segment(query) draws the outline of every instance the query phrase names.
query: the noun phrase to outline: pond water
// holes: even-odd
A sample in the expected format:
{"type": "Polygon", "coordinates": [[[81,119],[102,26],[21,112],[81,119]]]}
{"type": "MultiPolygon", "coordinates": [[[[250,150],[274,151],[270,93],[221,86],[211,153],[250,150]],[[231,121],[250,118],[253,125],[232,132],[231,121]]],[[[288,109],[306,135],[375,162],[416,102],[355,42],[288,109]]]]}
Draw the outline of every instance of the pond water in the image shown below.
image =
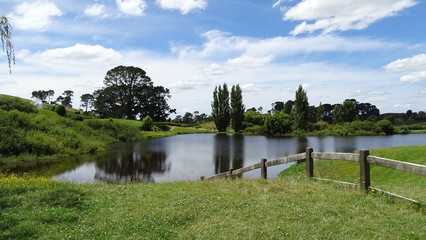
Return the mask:
{"type": "MultiPolygon", "coordinates": [[[[62,181],[85,182],[120,182],[137,181],[149,183],[156,182],[167,182],[183,180],[197,180],[202,176],[209,176],[226,171],[231,168],[235,169],[258,163],[262,157],[270,160],[298,153],[304,152],[307,147],[312,147],[315,152],[350,152],[363,149],[383,148],[397,146],[420,145],[426,145],[426,134],[419,134],[380,136],[334,137],[300,137],[274,138],[262,136],[250,136],[215,134],[191,134],[133,142],[117,143],[110,146],[107,152],[95,155],[80,157],[69,161],[66,167],[62,166],[61,171],[54,174],[54,178],[62,181]]],[[[280,172],[291,165],[287,164],[268,168],[268,178],[274,178],[280,172]]],[[[243,178],[260,178],[260,169],[243,174],[243,178]]],[[[47,172],[45,168],[52,170],[56,166],[51,165],[40,167],[36,172],[47,172]]]]}

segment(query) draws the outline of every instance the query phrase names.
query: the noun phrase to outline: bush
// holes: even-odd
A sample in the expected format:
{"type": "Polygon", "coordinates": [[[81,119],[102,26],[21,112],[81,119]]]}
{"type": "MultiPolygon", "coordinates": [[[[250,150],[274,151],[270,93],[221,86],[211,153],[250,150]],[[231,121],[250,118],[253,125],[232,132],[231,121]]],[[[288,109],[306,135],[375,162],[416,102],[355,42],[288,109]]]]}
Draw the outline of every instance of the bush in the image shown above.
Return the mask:
{"type": "Polygon", "coordinates": [[[377,122],[377,124],[382,130],[386,135],[394,134],[395,131],[393,126],[392,123],[388,120],[381,120],[377,122]]]}
{"type": "Polygon", "coordinates": [[[141,130],[148,131],[152,131],[152,130],[154,126],[154,122],[150,116],[146,116],[142,121],[141,130]]]}
{"type": "Polygon", "coordinates": [[[313,125],[313,127],[314,129],[319,131],[327,129],[329,126],[329,124],[327,122],[323,121],[319,121],[313,125]]]}
{"type": "Polygon", "coordinates": [[[55,107],[55,111],[58,115],[62,116],[66,116],[66,109],[64,105],[59,105],[55,107]]]}
{"type": "Polygon", "coordinates": [[[288,133],[291,131],[291,127],[292,123],[291,118],[289,114],[286,114],[280,111],[276,111],[274,114],[266,116],[264,125],[266,134],[271,135],[283,135],[288,133]]]}
{"type": "Polygon", "coordinates": [[[264,124],[265,116],[262,114],[258,112],[254,111],[248,111],[244,113],[244,120],[243,125],[249,127],[256,125],[258,125],[263,126],[264,124]]]}
{"type": "Polygon", "coordinates": [[[245,128],[244,133],[244,134],[251,135],[264,135],[265,133],[265,128],[263,126],[255,125],[257,126],[253,126],[245,128]]]}

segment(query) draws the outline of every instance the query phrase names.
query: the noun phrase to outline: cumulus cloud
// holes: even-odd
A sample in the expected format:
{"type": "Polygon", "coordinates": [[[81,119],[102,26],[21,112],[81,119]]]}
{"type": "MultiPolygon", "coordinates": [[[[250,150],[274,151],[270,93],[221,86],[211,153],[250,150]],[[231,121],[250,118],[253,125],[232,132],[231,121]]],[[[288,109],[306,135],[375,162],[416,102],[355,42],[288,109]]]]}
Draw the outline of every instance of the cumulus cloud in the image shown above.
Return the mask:
{"type": "Polygon", "coordinates": [[[228,71],[223,68],[223,67],[216,63],[213,63],[208,66],[202,69],[203,74],[208,75],[221,75],[227,73],[228,71]]]}
{"type": "Polygon", "coordinates": [[[207,0],[158,0],[156,1],[159,6],[164,9],[176,10],[180,10],[182,14],[187,14],[192,11],[196,9],[205,9],[207,6],[207,0]]]}
{"type": "Polygon", "coordinates": [[[18,29],[28,30],[43,31],[47,30],[47,29],[52,22],[50,18],[63,15],[62,11],[54,4],[48,1],[36,1],[31,3],[25,2],[20,4],[14,8],[14,12],[8,15],[13,21],[13,25],[18,29]]]}
{"type": "Polygon", "coordinates": [[[412,105],[410,104],[396,104],[395,103],[394,108],[397,108],[402,109],[400,108],[404,109],[408,109],[411,108],[412,105]]]}
{"type": "Polygon", "coordinates": [[[147,6],[146,2],[143,0],[116,0],[116,3],[120,11],[126,14],[136,16],[140,16],[144,14],[144,11],[147,6]]]}
{"type": "MultiPolygon", "coordinates": [[[[414,0],[360,0],[356,1],[350,0],[303,0],[293,7],[287,8],[282,8],[284,20],[299,21],[304,21],[295,27],[291,34],[296,35],[308,32],[323,31],[323,33],[328,33],[337,31],[356,30],[365,29],[370,25],[381,19],[397,15],[402,11],[419,3],[414,0]]],[[[284,1],[280,0],[275,3],[273,8],[283,4],[284,1]]]]}
{"type": "Polygon", "coordinates": [[[246,83],[248,84],[244,84],[240,85],[241,88],[243,93],[249,93],[251,92],[256,93],[261,92],[261,88],[260,88],[254,84],[252,83],[246,83]]]}
{"type": "Polygon", "coordinates": [[[400,81],[405,82],[426,82],[426,54],[420,54],[412,57],[408,58],[399,59],[384,66],[387,71],[396,72],[404,72],[405,74],[400,79],[400,81]]]}
{"type": "Polygon", "coordinates": [[[101,4],[95,4],[87,6],[84,12],[85,15],[94,17],[99,16],[101,16],[104,12],[105,5],[101,4]]]}
{"type": "Polygon", "coordinates": [[[36,53],[33,57],[36,61],[39,60],[45,62],[56,64],[75,65],[86,65],[92,63],[107,63],[115,61],[121,58],[121,54],[112,49],[106,48],[102,46],[98,45],[91,45],[77,44],[70,47],[63,48],[59,48],[47,50],[43,52],[36,53]]]}

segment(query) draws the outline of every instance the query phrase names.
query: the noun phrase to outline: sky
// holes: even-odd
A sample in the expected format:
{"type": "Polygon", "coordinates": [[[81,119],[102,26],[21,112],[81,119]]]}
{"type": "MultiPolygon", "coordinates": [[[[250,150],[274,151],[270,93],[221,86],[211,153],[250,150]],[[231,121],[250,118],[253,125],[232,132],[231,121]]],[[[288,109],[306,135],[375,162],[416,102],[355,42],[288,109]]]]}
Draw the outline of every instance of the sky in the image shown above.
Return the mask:
{"type": "Polygon", "coordinates": [[[306,90],[310,105],[342,103],[346,99],[355,99],[359,102],[375,104],[382,112],[426,111],[426,2],[417,0],[177,0],[0,0],[0,15],[9,17],[13,28],[13,43],[17,61],[10,75],[5,52],[0,55],[0,93],[29,98],[34,90],[55,90],[55,98],[67,90],[74,91],[73,106],[78,109],[80,96],[104,87],[103,80],[108,70],[120,65],[141,67],[155,84],[169,88],[171,95],[169,106],[176,109],[178,114],[197,111],[210,114],[214,87],[225,83],[229,86],[239,84],[243,91],[243,98],[246,108],[262,107],[264,113],[271,108],[271,104],[277,101],[294,100],[296,90],[300,84],[306,90]]]}

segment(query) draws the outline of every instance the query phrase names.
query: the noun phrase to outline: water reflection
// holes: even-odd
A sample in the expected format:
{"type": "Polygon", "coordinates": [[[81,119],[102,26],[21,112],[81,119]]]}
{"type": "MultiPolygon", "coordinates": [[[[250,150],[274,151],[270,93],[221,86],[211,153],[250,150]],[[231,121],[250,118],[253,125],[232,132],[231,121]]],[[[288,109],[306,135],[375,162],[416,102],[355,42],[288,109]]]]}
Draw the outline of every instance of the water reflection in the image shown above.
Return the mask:
{"type": "Polygon", "coordinates": [[[215,174],[216,174],[228,171],[232,166],[232,169],[237,169],[243,167],[244,163],[244,136],[238,135],[218,134],[214,136],[214,170],[215,174]]]}
{"type": "MultiPolygon", "coordinates": [[[[218,134],[196,134],[192,135],[183,135],[167,138],[154,139],[145,141],[112,144],[106,153],[89,156],[87,160],[72,160],[53,165],[40,166],[36,169],[24,171],[37,171],[44,176],[48,177],[54,175],[56,179],[64,181],[87,182],[99,181],[104,182],[117,182],[121,183],[129,181],[154,182],[166,182],[182,180],[196,180],[203,176],[208,176],[227,171],[231,168],[236,169],[259,163],[261,158],[265,158],[269,161],[281,157],[304,152],[306,147],[313,147],[315,152],[350,152],[359,150],[397,146],[416,145],[426,144],[426,134],[419,134],[384,136],[354,137],[308,137],[278,138],[259,136],[249,136],[218,134]]],[[[289,165],[282,165],[268,168],[268,176],[273,178],[289,165]]],[[[260,177],[260,171],[255,170],[244,174],[244,178],[256,178],[260,177]]]]}
{"type": "Polygon", "coordinates": [[[150,144],[150,142],[143,142],[146,144],[119,144],[115,145],[115,150],[101,157],[96,163],[96,167],[95,178],[105,182],[116,182],[120,183],[137,181],[140,182],[150,183],[155,182],[152,176],[155,173],[164,173],[170,170],[170,164],[166,164],[166,152],[155,150],[150,144]]]}

